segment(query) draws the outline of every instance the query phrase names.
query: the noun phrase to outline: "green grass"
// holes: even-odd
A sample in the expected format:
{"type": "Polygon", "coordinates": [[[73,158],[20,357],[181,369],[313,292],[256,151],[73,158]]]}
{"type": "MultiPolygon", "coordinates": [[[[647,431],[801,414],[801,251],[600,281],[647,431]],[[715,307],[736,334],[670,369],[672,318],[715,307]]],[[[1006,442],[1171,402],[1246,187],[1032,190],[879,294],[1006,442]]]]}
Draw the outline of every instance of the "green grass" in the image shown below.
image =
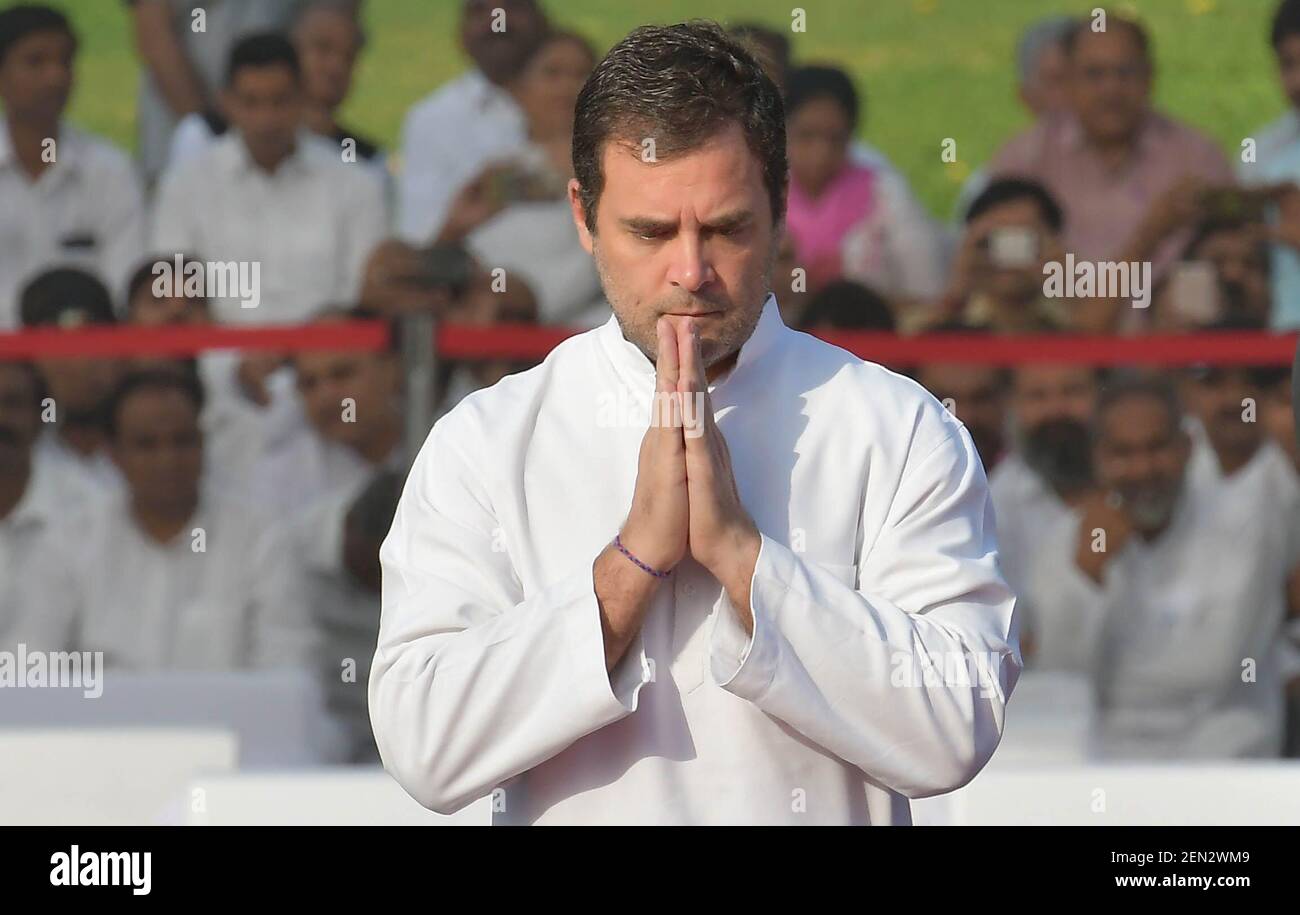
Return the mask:
{"type": "MultiPolygon", "coordinates": [[[[797,60],[834,61],[853,73],[868,102],[862,134],[890,154],[934,213],[947,215],[963,178],[1027,120],[1015,98],[1014,43],[1024,25],[1052,11],[1091,11],[1095,2],[1024,0],[594,0],[549,0],[548,6],[558,23],[585,33],[602,51],[637,24],[707,16],[723,21],[756,20],[789,29],[795,5],[806,11],[807,31],[792,35],[797,60]],[[938,154],[943,137],[957,140],[958,162],[944,165],[938,154]]],[[[1156,100],[1160,108],[1209,132],[1232,155],[1249,132],[1285,109],[1266,35],[1275,0],[1140,0],[1116,5],[1119,10],[1140,15],[1153,32],[1157,65],[1156,100]]],[[[366,0],[365,15],[372,40],[345,113],[347,122],[391,145],[395,142],[407,107],[466,66],[456,44],[457,0],[366,0]]],[[[83,44],[72,120],[128,146],[134,145],[133,114],[138,72],[125,7],[119,0],[63,0],[78,26],[83,44]]]]}

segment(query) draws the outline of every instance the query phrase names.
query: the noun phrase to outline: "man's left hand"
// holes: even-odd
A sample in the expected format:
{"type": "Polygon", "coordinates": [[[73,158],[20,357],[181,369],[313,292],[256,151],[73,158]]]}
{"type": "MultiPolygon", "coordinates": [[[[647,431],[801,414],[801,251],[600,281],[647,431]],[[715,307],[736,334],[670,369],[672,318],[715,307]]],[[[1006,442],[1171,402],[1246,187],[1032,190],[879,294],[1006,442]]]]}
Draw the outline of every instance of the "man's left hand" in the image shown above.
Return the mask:
{"type": "Polygon", "coordinates": [[[702,356],[697,323],[690,318],[673,321],[677,334],[680,365],[678,388],[682,395],[689,513],[689,548],[691,555],[721,583],[738,613],[745,630],[752,634],[753,619],[749,603],[750,588],[761,544],[758,528],[742,503],[735,481],[729,451],[724,437],[715,420],[702,356]]]}

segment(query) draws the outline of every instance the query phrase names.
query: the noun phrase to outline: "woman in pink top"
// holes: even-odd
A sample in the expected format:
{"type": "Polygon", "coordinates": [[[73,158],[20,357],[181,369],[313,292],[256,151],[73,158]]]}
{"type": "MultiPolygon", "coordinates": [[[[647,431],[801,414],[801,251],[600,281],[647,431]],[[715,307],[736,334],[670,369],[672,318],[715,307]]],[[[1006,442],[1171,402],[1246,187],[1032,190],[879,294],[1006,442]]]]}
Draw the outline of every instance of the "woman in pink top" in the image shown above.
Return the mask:
{"type": "Polygon", "coordinates": [[[850,230],[871,215],[876,195],[876,174],[871,168],[849,162],[849,145],[857,125],[858,99],[851,81],[843,71],[831,67],[811,66],[792,70],[787,82],[786,109],[790,178],[787,227],[793,239],[798,261],[807,270],[809,290],[815,290],[843,275],[842,245],[850,230]]]}
{"type": "Polygon", "coordinates": [[[788,153],[791,175],[786,229],[794,244],[797,264],[806,270],[810,293],[838,278],[852,279],[883,294],[897,310],[912,302],[930,300],[942,290],[944,274],[942,247],[929,217],[909,189],[902,175],[852,141],[859,117],[859,100],[849,76],[835,68],[815,66],[792,70],[787,82],[786,99],[788,153]]]}

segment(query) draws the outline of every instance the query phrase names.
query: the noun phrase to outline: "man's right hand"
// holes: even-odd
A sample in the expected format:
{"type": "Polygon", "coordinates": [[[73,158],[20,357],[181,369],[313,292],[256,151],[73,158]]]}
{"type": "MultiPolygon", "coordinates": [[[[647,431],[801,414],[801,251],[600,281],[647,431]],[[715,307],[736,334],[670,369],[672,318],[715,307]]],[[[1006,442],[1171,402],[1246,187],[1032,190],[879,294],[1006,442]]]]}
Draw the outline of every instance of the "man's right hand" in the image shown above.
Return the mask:
{"type": "MultiPolygon", "coordinates": [[[[688,547],[689,523],[684,431],[677,383],[680,363],[676,332],[667,319],[660,318],[657,325],[658,349],[656,364],[656,385],[651,422],[643,438],[639,454],[637,478],[628,517],[619,535],[624,548],[656,571],[668,572],[685,557],[688,547]]],[[[601,612],[608,670],[617,664],[640,628],[652,597],[662,580],[639,568],[611,544],[598,556],[593,569],[595,589],[601,612]]]]}
{"type": "Polygon", "coordinates": [[[622,542],[633,554],[657,570],[668,571],[683,559],[687,552],[689,524],[684,432],[680,394],[677,390],[680,362],[676,332],[667,319],[661,317],[657,323],[658,353],[656,368],[656,387],[651,423],[643,439],[639,455],[637,480],[630,511],[621,535],[622,542]]]}
{"type": "Polygon", "coordinates": [[[494,182],[512,168],[508,164],[495,163],[485,167],[456,194],[451,203],[442,227],[434,242],[452,242],[461,241],[472,232],[504,209],[505,203],[493,194],[494,182]]]}
{"type": "Polygon", "coordinates": [[[1107,563],[1122,550],[1133,532],[1132,524],[1118,503],[1119,494],[1098,492],[1087,497],[1084,502],[1076,551],[1076,563],[1085,574],[1099,584],[1103,583],[1103,576],[1107,563]]]}

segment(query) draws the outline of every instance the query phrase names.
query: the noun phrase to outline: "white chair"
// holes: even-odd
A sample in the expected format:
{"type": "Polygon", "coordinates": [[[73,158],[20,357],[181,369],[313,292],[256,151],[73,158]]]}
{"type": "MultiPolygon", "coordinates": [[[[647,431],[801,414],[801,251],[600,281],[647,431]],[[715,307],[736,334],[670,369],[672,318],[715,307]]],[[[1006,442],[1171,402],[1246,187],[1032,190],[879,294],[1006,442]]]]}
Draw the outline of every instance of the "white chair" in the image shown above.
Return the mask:
{"type": "Polygon", "coordinates": [[[157,726],[180,727],[218,727],[236,733],[240,768],[301,767],[338,761],[340,752],[337,729],[325,712],[319,684],[308,672],[295,670],[213,672],[132,673],[109,671],[103,675],[103,695],[87,699],[79,688],[8,689],[0,706],[0,733],[11,728],[95,727],[99,728],[157,726]]]}
{"type": "Polygon", "coordinates": [[[236,760],[236,735],[220,729],[103,729],[66,727],[53,730],[15,729],[0,731],[0,825],[147,825],[155,821],[158,811],[199,772],[227,772],[234,769],[236,760]]]}
{"type": "Polygon", "coordinates": [[[491,825],[490,798],[484,797],[451,816],[442,816],[419,805],[380,767],[340,767],[304,771],[249,774],[225,774],[196,778],[189,784],[181,804],[173,806],[173,813],[180,809],[179,823],[198,825],[491,825]]]}

